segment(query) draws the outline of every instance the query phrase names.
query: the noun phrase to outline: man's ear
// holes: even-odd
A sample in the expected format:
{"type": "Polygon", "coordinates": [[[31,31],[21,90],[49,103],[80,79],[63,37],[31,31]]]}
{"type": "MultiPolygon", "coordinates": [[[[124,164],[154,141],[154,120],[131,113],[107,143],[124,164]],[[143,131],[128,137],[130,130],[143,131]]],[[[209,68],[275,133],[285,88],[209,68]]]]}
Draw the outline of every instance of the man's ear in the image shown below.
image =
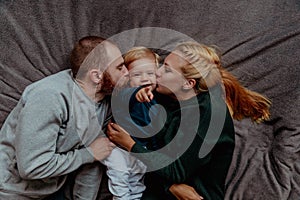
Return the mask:
{"type": "Polygon", "coordinates": [[[185,90],[188,90],[193,88],[196,84],[196,80],[194,79],[189,79],[185,80],[185,81],[182,87],[184,91],[185,90]]]}
{"type": "Polygon", "coordinates": [[[102,78],[103,73],[99,70],[97,69],[93,69],[89,71],[89,76],[91,81],[96,84],[100,83],[100,82],[102,78]]]}

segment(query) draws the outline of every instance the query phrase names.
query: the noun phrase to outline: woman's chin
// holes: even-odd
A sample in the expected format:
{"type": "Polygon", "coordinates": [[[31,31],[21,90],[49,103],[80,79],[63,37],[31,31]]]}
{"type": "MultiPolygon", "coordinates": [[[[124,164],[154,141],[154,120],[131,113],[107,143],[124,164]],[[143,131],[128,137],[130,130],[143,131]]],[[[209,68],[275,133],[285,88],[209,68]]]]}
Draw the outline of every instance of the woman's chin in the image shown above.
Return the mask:
{"type": "Polygon", "coordinates": [[[168,89],[166,89],[166,88],[159,85],[157,85],[156,88],[156,92],[163,94],[168,94],[168,89]]]}

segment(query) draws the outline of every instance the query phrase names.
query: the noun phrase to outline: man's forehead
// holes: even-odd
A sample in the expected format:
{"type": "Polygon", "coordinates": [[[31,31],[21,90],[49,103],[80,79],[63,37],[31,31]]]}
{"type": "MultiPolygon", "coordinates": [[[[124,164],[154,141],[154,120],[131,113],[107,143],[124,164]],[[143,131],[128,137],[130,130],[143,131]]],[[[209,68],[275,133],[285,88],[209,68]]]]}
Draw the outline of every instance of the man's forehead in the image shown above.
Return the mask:
{"type": "Polygon", "coordinates": [[[124,64],[124,61],[122,56],[118,56],[120,57],[116,57],[109,62],[108,65],[109,68],[116,68],[124,64]]]}

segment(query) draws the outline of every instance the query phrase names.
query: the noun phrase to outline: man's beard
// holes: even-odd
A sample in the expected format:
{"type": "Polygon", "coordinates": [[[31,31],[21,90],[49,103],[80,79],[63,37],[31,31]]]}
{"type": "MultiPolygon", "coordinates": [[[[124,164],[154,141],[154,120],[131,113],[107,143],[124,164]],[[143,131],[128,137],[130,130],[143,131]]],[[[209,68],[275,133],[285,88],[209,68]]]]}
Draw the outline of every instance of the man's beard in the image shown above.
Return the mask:
{"type": "Polygon", "coordinates": [[[109,73],[105,71],[104,73],[103,71],[103,77],[101,81],[101,88],[99,92],[108,95],[112,94],[113,90],[115,86],[109,73]]]}

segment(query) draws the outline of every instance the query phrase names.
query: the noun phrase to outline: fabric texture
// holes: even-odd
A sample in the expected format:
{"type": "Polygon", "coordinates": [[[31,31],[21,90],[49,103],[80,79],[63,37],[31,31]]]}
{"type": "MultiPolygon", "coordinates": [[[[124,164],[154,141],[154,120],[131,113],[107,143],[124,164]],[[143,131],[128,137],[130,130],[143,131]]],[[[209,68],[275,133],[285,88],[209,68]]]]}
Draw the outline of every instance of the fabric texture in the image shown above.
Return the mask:
{"type": "MultiPolygon", "coordinates": [[[[227,178],[226,199],[267,199],[272,200],[283,199],[300,199],[300,139],[299,112],[300,92],[299,88],[300,38],[300,4],[298,0],[267,0],[263,1],[227,0],[207,1],[209,0],[173,1],[140,0],[126,1],[122,0],[112,1],[95,0],[85,1],[60,0],[46,1],[1,0],[0,5],[1,47],[0,60],[0,124],[2,125],[10,112],[17,104],[26,86],[33,82],[67,68],[69,64],[69,55],[75,41],[87,35],[99,35],[105,37],[110,37],[134,28],[149,27],[158,27],[170,29],[184,34],[201,43],[217,45],[222,55],[223,66],[237,77],[245,87],[267,96],[272,102],[270,122],[257,125],[249,120],[235,121],[236,143],[234,155],[227,178]]],[[[154,35],[140,35],[138,30],[132,36],[130,41],[133,46],[143,39],[150,43],[159,42],[166,46],[177,43],[177,38],[170,35],[162,41],[154,35]]]]}

